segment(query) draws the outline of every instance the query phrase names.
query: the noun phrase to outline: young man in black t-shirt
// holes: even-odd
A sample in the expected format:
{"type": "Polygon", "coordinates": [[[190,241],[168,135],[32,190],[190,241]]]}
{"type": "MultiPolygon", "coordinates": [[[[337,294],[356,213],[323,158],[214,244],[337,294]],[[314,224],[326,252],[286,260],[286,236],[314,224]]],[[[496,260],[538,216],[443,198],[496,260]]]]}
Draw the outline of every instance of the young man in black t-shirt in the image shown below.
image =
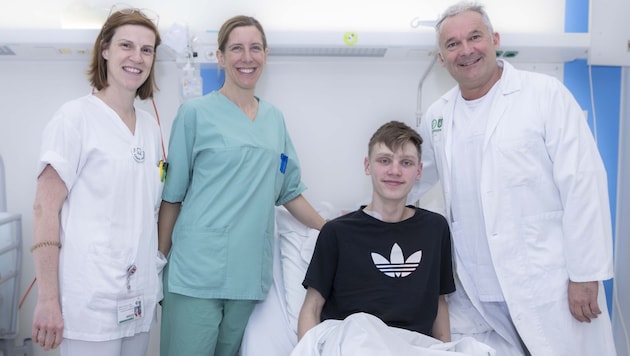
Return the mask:
{"type": "Polygon", "coordinates": [[[452,270],[450,230],[446,221],[441,215],[422,209],[406,205],[407,196],[416,180],[420,179],[422,169],[421,156],[422,139],[418,133],[404,123],[393,121],[380,127],[371,138],[364,164],[366,174],[372,177],[373,194],[371,202],[358,210],[328,222],[321,230],[303,285],[308,290],[299,316],[298,331],[299,340],[309,330],[324,320],[331,319],[341,320],[355,313],[368,313],[377,317],[390,326],[416,331],[446,342],[451,340],[447,305],[444,296],[455,291],[452,270]]]}

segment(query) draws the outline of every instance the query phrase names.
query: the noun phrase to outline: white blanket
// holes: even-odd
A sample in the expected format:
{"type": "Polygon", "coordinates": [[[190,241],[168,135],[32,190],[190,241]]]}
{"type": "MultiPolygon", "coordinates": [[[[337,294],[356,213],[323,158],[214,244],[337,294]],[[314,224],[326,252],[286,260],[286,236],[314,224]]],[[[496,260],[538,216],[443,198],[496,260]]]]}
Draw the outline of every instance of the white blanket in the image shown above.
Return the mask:
{"type": "Polygon", "coordinates": [[[463,338],[454,342],[445,343],[425,335],[399,328],[389,327],[379,319],[369,314],[363,313],[356,313],[343,320],[326,320],[307,332],[290,355],[293,356],[408,356],[496,356],[495,350],[484,344],[479,342],[472,338],[463,338]]]}

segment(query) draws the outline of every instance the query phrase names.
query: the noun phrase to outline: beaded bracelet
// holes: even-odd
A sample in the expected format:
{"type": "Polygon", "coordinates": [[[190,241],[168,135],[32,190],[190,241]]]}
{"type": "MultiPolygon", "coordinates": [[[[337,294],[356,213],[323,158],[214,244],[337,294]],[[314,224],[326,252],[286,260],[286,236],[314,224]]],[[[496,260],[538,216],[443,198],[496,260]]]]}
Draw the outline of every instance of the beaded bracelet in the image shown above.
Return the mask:
{"type": "Polygon", "coordinates": [[[30,250],[31,254],[35,249],[42,247],[49,246],[56,246],[60,249],[62,246],[62,244],[58,241],[43,241],[31,246],[30,250]]]}

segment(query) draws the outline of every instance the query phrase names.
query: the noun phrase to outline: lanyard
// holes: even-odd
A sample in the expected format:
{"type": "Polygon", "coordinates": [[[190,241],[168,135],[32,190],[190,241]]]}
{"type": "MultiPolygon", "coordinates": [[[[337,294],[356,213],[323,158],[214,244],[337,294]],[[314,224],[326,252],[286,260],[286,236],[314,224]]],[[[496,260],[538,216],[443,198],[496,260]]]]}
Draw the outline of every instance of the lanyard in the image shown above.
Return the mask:
{"type": "Polygon", "coordinates": [[[164,143],[164,138],[158,111],[154,98],[151,98],[152,103],[155,113],[158,126],[160,130],[162,150],[163,155],[161,159],[158,164],[159,169],[160,179],[163,183],[165,181],[168,168],[168,163],[166,160],[166,153],[164,143]]]}

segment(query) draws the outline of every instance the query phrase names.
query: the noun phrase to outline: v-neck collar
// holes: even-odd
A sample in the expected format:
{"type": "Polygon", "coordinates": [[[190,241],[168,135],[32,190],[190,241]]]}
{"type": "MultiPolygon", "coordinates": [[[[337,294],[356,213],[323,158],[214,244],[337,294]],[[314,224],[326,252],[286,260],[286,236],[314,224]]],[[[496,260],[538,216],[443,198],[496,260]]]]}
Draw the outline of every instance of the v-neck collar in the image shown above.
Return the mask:
{"type": "Polygon", "coordinates": [[[129,136],[132,137],[136,137],[138,132],[139,120],[138,110],[133,106],[136,113],[136,117],[134,131],[133,133],[116,112],[109,105],[96,95],[92,94],[91,98],[96,102],[107,110],[112,120],[115,124],[117,126],[129,136]]]}

